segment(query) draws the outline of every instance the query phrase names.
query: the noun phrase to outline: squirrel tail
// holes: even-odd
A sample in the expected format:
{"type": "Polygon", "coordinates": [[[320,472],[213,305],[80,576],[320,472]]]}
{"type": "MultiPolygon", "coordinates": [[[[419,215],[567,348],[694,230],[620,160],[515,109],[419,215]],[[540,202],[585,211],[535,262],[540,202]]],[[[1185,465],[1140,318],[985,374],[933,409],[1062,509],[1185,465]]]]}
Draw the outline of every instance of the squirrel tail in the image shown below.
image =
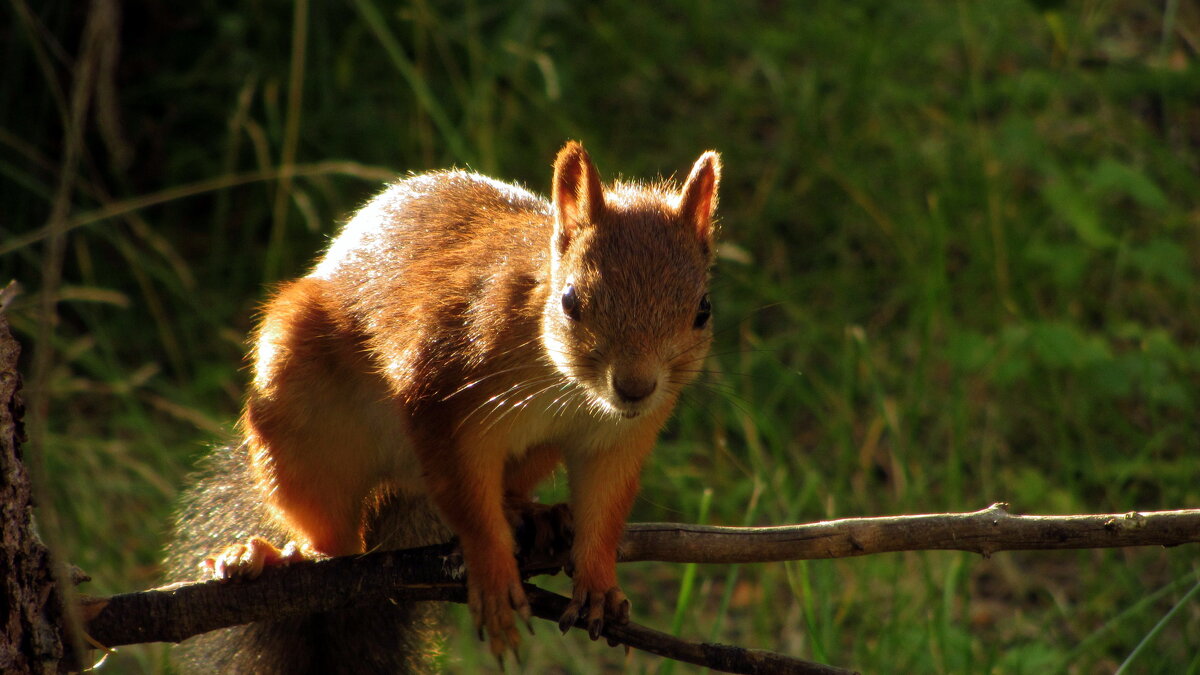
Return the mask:
{"type": "MultiPolygon", "coordinates": [[[[434,603],[399,603],[386,600],[328,612],[222,629],[188,639],[173,650],[173,660],[181,673],[418,673],[436,671],[442,647],[435,626],[440,613],[434,603]]],[[[202,464],[200,472],[181,499],[164,567],[167,583],[200,579],[202,561],[230,544],[257,535],[282,546],[289,536],[270,513],[252,476],[246,444],[216,449],[202,464]]],[[[392,497],[381,506],[368,536],[379,541],[367,543],[403,549],[447,540],[451,536],[427,500],[392,497]]]]}

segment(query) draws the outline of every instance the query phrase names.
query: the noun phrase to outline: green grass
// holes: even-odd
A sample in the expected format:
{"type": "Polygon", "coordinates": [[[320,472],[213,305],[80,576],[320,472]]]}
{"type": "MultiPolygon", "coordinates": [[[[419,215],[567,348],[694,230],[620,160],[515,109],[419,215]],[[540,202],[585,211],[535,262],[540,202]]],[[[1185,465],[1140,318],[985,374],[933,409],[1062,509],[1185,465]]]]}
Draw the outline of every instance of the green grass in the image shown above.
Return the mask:
{"type": "MultiPolygon", "coordinates": [[[[768,525],[843,516],[972,510],[1003,499],[1022,512],[1067,513],[1193,507],[1199,503],[1200,293],[1200,13],[1192,3],[950,1],[770,3],[387,3],[312,3],[298,20],[278,5],[204,2],[146,12],[126,7],[115,70],[102,64],[83,133],[60,275],[39,232],[54,205],[84,11],[73,3],[7,4],[0,74],[0,281],[17,277],[30,291],[9,314],[26,347],[50,349],[49,369],[26,377],[30,398],[48,402],[47,417],[30,410],[45,482],[48,536],[94,577],[89,593],[129,590],[153,585],[171,501],[196,457],[226,437],[242,396],[244,339],[268,284],[301,273],[341,220],[378,188],[384,175],[457,164],[547,191],[552,154],[567,138],[583,139],[605,176],[681,174],[702,149],[723,151],[722,250],[713,291],[718,336],[708,378],[688,394],[647,470],[634,519],[768,525]],[[57,322],[43,343],[37,292],[60,284],[57,322]],[[289,157],[305,169],[287,179],[276,168],[289,157]]],[[[620,571],[638,620],[691,637],[771,649],[872,672],[1198,672],[1200,641],[1194,550],[1185,549],[998,554],[991,559],[937,552],[764,565],[682,567],[637,563],[620,571]]],[[[529,643],[527,672],[609,672],[624,660],[619,651],[544,629],[529,643]]],[[[447,643],[455,671],[492,667],[467,630],[456,630],[447,643]]],[[[160,672],[160,649],[123,649],[111,672],[160,672]]],[[[659,659],[635,653],[630,672],[667,671],[659,659]]]]}

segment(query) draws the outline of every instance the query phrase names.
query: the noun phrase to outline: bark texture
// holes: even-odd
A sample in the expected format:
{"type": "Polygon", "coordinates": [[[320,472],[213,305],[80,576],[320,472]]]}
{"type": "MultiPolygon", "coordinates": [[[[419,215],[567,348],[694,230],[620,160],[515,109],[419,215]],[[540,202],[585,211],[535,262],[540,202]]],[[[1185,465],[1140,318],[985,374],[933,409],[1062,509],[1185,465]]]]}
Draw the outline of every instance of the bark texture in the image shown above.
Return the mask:
{"type": "Polygon", "coordinates": [[[64,656],[62,604],[54,580],[49,553],[34,530],[32,511],[33,504],[28,474],[23,463],[20,445],[23,441],[21,379],[17,369],[20,347],[12,336],[5,316],[0,311],[0,479],[0,605],[0,619],[5,623],[0,635],[0,673],[56,673],[64,656]]]}

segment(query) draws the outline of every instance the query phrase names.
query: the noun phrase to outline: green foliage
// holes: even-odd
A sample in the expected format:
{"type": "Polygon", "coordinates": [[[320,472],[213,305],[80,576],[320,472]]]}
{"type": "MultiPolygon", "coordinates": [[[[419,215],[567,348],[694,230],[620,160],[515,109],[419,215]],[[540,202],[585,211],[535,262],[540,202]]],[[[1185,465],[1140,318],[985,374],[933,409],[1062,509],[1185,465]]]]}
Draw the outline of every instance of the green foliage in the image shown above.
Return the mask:
{"type": "MultiPolygon", "coordinates": [[[[55,204],[85,3],[8,4],[0,63],[0,280],[18,277],[30,292],[9,314],[27,346],[44,323],[35,293],[62,276],[53,334],[51,368],[29,386],[49,396],[48,433],[37,441],[64,551],[97,579],[88,590],[99,593],[150,586],[173,495],[204,446],[225,440],[241,399],[244,335],[269,284],[301,273],[341,222],[390,175],[458,164],[547,192],[552,153],[569,137],[584,140],[606,177],[680,174],[703,148],[723,151],[722,246],[713,292],[718,338],[707,376],[691,390],[656,452],[633,518],[762,525],[834,517],[980,508],[1001,499],[1026,512],[1099,512],[1196,506],[1200,380],[1200,134],[1199,11],[1190,3],[965,1],[755,3],[377,2],[313,3],[299,23],[280,4],[202,2],[122,9],[119,60],[96,65],[97,82],[71,187],[64,264],[54,271],[41,230],[55,204]],[[272,172],[290,157],[299,167],[290,180],[272,172]]],[[[803,563],[708,568],[636,564],[620,570],[638,620],[688,636],[777,650],[873,672],[1067,672],[1196,670],[1200,636],[1194,562],[1182,550],[1000,554],[991,560],[937,552],[803,563]]],[[[526,656],[529,671],[596,672],[622,660],[612,649],[540,631],[526,656]]],[[[464,671],[491,665],[466,628],[449,637],[447,668],[464,671]]],[[[112,666],[122,672],[156,672],[162,665],[150,650],[130,650],[112,666]]],[[[660,669],[653,657],[636,656],[631,671],[660,669]]],[[[544,496],[564,495],[561,479],[544,496]]]]}

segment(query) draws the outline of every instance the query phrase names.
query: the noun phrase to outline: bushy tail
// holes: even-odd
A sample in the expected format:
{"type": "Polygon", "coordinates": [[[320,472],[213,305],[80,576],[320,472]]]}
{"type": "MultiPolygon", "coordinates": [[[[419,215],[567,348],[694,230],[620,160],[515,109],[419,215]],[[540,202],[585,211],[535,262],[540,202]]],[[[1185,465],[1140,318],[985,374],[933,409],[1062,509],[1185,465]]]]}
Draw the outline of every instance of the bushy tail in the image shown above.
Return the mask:
{"type": "MultiPolygon", "coordinates": [[[[274,622],[265,622],[224,629],[191,638],[174,649],[174,660],[181,671],[189,673],[418,673],[432,670],[440,651],[434,625],[438,614],[432,603],[397,603],[387,601],[274,622]]],[[[230,544],[256,535],[282,546],[289,536],[270,514],[252,475],[245,445],[216,449],[205,461],[193,485],[184,493],[175,524],[173,540],[165,560],[167,582],[190,581],[201,578],[201,562],[230,544]]],[[[425,499],[390,499],[381,508],[372,531],[387,531],[386,542],[373,542],[395,549],[447,540],[446,530],[425,499]]]]}

